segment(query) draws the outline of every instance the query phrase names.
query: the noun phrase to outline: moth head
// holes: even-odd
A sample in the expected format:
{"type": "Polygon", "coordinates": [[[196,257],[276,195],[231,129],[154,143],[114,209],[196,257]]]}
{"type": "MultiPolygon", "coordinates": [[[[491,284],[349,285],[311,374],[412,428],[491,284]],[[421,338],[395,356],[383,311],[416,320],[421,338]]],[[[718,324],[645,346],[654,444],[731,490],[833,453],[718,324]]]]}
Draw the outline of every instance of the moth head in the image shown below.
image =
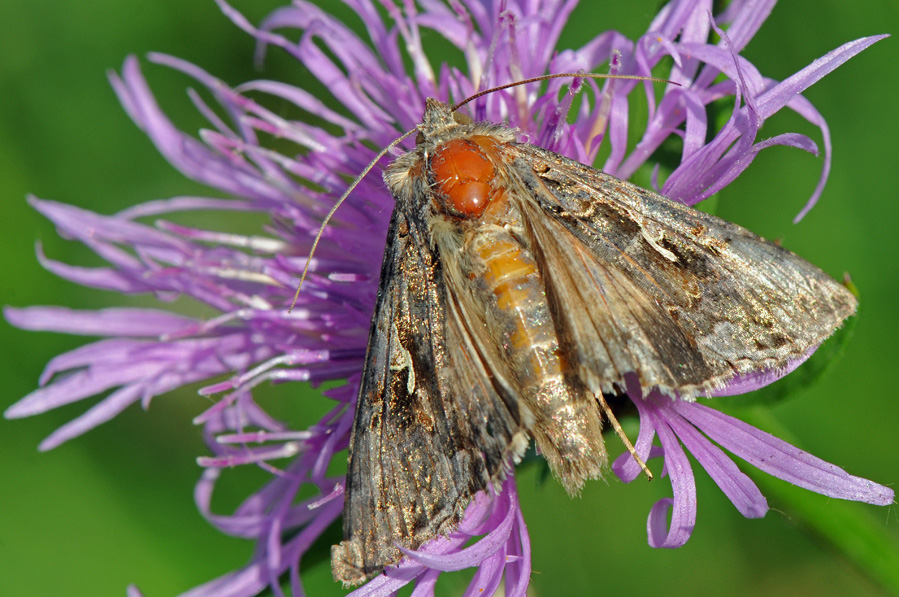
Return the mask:
{"type": "Polygon", "coordinates": [[[460,122],[457,120],[457,116],[449,105],[433,98],[427,98],[425,110],[422,118],[422,122],[418,125],[417,143],[421,143],[449,129],[459,126],[460,122]]]}
{"type": "Polygon", "coordinates": [[[447,105],[437,101],[429,99],[425,114],[422,123],[418,126],[418,130],[415,141],[416,145],[420,145],[437,132],[444,131],[452,127],[462,125],[467,125],[473,122],[472,118],[466,114],[454,111],[447,105]]]}

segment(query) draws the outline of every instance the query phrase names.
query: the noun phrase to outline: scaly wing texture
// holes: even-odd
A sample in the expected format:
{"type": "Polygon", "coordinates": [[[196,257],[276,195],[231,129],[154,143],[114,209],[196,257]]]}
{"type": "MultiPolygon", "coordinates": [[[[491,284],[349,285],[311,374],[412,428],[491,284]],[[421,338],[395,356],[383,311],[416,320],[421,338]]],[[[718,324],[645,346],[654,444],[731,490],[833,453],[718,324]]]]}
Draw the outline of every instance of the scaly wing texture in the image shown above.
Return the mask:
{"type": "Polygon", "coordinates": [[[454,305],[448,303],[439,263],[432,251],[427,224],[399,206],[393,213],[382,270],[378,298],[352,434],[344,513],[344,542],[332,548],[332,565],[335,578],[351,585],[364,581],[402,557],[395,543],[411,548],[455,528],[472,495],[498,481],[526,446],[526,433],[518,407],[508,393],[494,386],[454,305]]]}
{"type": "Polygon", "coordinates": [[[818,268],[790,252],[734,224],[677,203],[573,161],[530,145],[519,145],[515,152],[515,171],[522,179],[521,207],[541,255],[542,269],[563,349],[575,362],[580,376],[594,392],[624,387],[624,375],[635,372],[644,388],[656,387],[667,394],[688,398],[717,389],[736,374],[787,366],[788,360],[801,357],[828,337],[855,310],[856,300],[850,292],[818,268]]]}

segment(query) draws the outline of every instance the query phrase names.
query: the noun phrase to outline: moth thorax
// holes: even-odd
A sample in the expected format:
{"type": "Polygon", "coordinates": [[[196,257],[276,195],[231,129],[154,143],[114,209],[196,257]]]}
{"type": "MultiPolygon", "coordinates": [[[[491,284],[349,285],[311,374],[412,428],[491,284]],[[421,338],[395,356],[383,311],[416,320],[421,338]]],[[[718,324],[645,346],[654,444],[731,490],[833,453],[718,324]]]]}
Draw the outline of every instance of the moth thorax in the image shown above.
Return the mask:
{"type": "Polygon", "coordinates": [[[474,135],[468,138],[455,138],[441,144],[434,150],[430,159],[430,174],[434,189],[446,214],[460,219],[475,219],[483,215],[492,202],[503,190],[497,177],[496,159],[500,150],[497,142],[493,137],[482,135],[474,135]]]}

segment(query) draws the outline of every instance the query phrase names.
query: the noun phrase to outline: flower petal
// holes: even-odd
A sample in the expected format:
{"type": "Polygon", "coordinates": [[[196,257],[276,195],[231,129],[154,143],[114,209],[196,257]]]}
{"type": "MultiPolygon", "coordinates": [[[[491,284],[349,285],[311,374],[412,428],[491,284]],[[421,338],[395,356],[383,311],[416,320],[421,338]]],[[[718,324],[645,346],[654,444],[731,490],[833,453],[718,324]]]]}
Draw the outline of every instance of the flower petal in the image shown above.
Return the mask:
{"type": "Polygon", "coordinates": [[[663,448],[665,457],[665,462],[671,482],[674,497],[661,500],[652,507],[647,522],[648,541],[653,548],[676,548],[684,545],[692,533],[696,520],[696,492],[695,483],[690,463],[675,434],[664,419],[654,410],[649,410],[655,428],[663,448]],[[670,526],[666,519],[668,510],[672,510],[670,526]]]}
{"type": "MultiPolygon", "coordinates": [[[[741,472],[733,460],[701,434],[695,427],[680,416],[679,411],[665,404],[662,408],[665,419],[684,446],[694,457],[743,516],[750,518],[762,518],[768,509],[767,501],[758,488],[747,475],[741,472]]],[[[682,403],[682,409],[696,407],[696,403],[682,403]]],[[[668,400],[661,396],[656,396],[656,402],[668,400]]]]}
{"type": "Polygon", "coordinates": [[[894,491],[871,481],[850,475],[840,468],[803,451],[767,433],[713,409],[697,404],[676,403],[672,406],[686,419],[690,421],[720,445],[759,469],[793,484],[830,497],[864,502],[879,505],[888,505],[894,502],[894,491]]]}

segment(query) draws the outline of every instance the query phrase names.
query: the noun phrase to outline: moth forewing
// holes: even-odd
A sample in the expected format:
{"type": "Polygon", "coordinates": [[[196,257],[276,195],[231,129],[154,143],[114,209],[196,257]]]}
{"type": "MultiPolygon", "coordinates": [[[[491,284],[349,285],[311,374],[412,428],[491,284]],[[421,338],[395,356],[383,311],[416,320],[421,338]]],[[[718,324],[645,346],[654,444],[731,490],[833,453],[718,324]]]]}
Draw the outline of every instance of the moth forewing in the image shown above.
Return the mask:
{"type": "Polygon", "coordinates": [[[553,286],[561,329],[571,334],[585,380],[603,371],[617,370],[617,375],[601,377],[603,382],[620,384],[624,373],[638,373],[643,388],[657,388],[674,397],[689,398],[715,391],[736,375],[786,366],[790,360],[801,358],[830,335],[856,309],[856,297],[824,272],[787,250],[736,225],[688,207],[532,145],[520,145],[516,148],[526,181],[543,212],[530,218],[546,224],[533,226],[544,246],[553,248],[560,259],[552,261],[548,277],[557,279],[553,286]],[[554,219],[564,230],[547,223],[554,219]],[[571,292],[562,292],[568,280],[571,292]]]}
{"type": "Polygon", "coordinates": [[[657,389],[677,400],[717,391],[736,375],[784,367],[822,343],[856,308],[855,297],[814,265],[740,227],[692,209],[548,151],[518,142],[511,128],[457,119],[446,104],[428,99],[416,147],[388,166],[384,177],[396,201],[387,240],[377,302],[352,433],[344,515],[344,541],[331,550],[334,577],[349,584],[360,583],[400,560],[399,546],[412,549],[455,528],[473,495],[499,483],[532,436],[566,490],[575,494],[586,479],[598,477],[607,461],[600,425],[603,411],[614,422],[601,393],[625,391],[626,379],[634,375],[645,392],[657,389]]]}

